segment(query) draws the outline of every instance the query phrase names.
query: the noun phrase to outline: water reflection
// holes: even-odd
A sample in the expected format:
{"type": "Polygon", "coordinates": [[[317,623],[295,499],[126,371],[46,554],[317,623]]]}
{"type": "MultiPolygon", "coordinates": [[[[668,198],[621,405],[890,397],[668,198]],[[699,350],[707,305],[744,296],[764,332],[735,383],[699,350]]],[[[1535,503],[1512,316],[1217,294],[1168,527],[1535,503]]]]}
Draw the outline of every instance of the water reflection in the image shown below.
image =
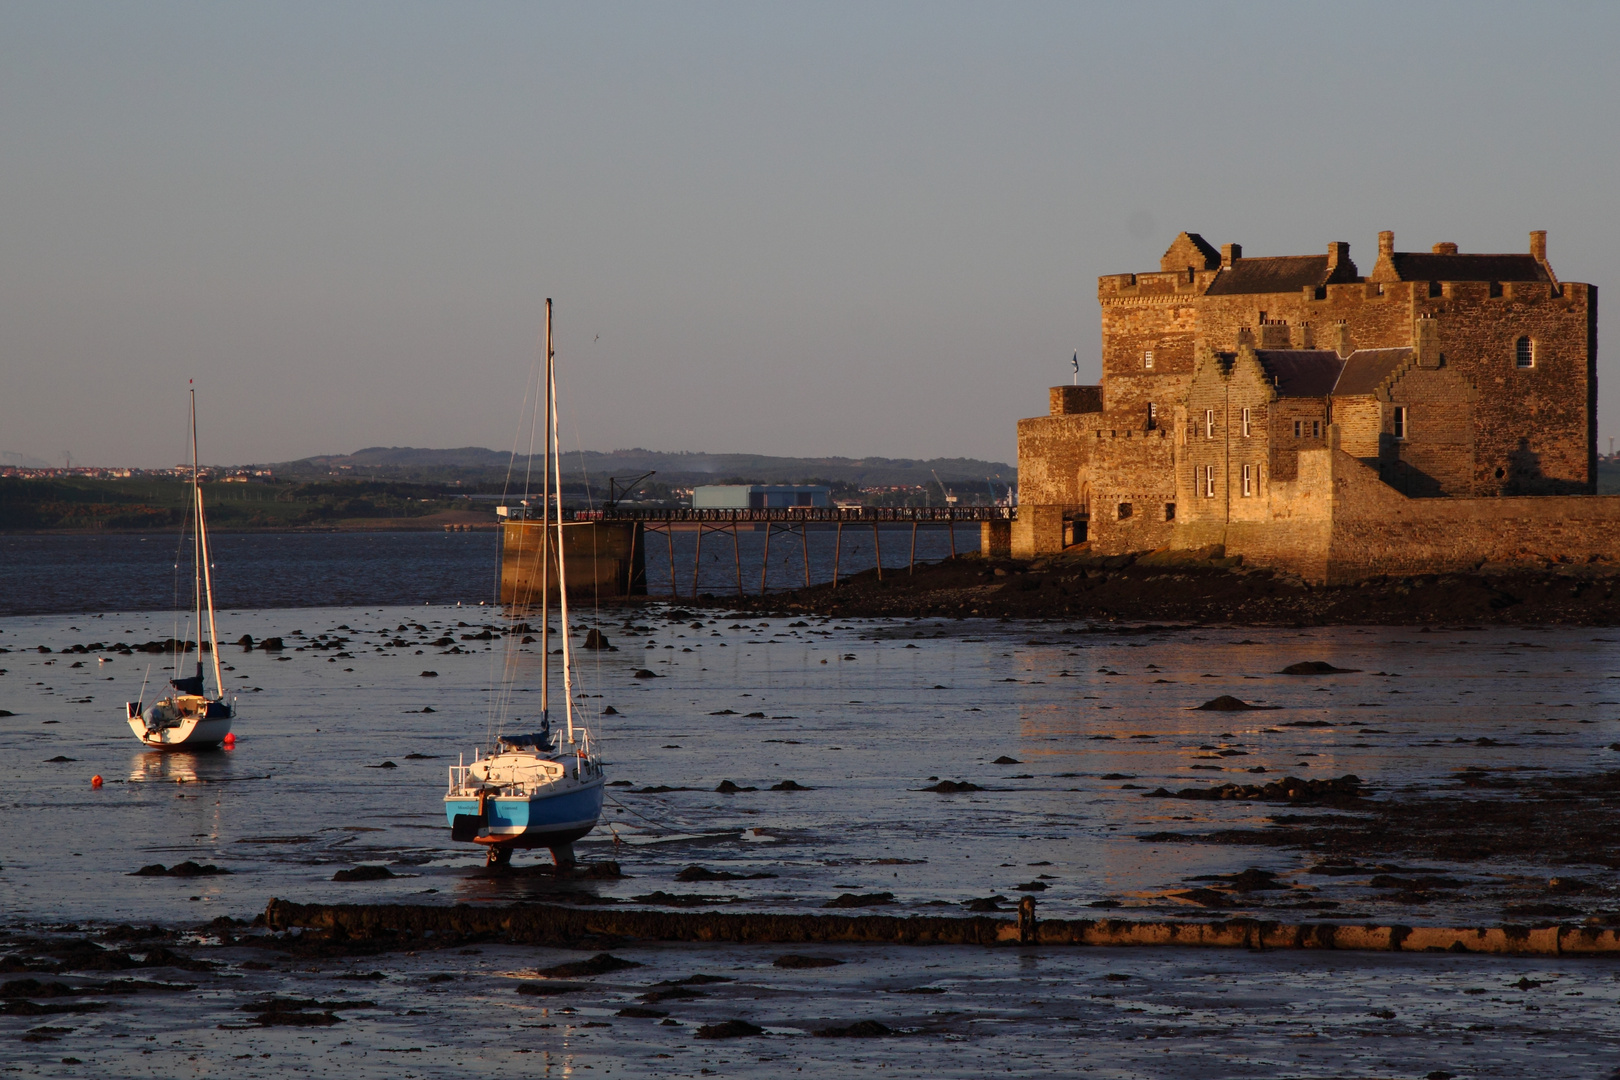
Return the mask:
{"type": "Polygon", "coordinates": [[[222,778],[229,775],[230,752],[214,749],[198,751],[148,751],[135,753],[130,759],[129,783],[196,783],[203,780],[222,778]]]}

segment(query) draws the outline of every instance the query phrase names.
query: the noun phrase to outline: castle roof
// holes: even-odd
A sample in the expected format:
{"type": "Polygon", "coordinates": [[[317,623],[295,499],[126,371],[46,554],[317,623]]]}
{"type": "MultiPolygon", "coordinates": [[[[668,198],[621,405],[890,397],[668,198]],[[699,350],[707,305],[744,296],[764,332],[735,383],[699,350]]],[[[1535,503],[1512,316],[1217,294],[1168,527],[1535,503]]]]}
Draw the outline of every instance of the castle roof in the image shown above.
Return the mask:
{"type": "Polygon", "coordinates": [[[1279,397],[1323,397],[1332,393],[1346,362],[1331,350],[1256,350],[1256,357],[1274,385],[1279,397]]]}
{"type": "Polygon", "coordinates": [[[1409,347],[1386,348],[1357,350],[1345,361],[1343,369],[1332,392],[1336,396],[1361,396],[1374,394],[1384,381],[1413,356],[1413,349],[1409,347]]]}
{"type": "Polygon", "coordinates": [[[1305,287],[1318,287],[1333,281],[1357,281],[1355,265],[1346,258],[1335,265],[1328,255],[1240,258],[1222,269],[1204,295],[1229,295],[1298,292],[1305,287]]]}
{"type": "Polygon", "coordinates": [[[1552,281],[1543,263],[1532,254],[1476,254],[1393,252],[1387,257],[1399,281],[1552,281]]]}
{"type": "Polygon", "coordinates": [[[1408,347],[1357,350],[1349,358],[1341,358],[1333,350],[1256,350],[1256,357],[1280,397],[1362,396],[1374,394],[1384,381],[1412,357],[1413,349],[1408,347]]]}

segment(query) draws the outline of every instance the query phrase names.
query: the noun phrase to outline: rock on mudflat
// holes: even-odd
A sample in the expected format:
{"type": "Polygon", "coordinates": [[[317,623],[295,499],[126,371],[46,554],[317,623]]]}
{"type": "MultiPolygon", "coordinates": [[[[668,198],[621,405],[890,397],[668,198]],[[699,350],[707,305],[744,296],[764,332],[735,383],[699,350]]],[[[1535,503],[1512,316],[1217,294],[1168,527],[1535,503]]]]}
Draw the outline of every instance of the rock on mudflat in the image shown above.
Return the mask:
{"type": "Polygon", "coordinates": [[[1226,712],[1274,710],[1281,707],[1251,704],[1230,695],[1221,695],[1195,707],[1195,711],[1217,711],[1226,712]]]}

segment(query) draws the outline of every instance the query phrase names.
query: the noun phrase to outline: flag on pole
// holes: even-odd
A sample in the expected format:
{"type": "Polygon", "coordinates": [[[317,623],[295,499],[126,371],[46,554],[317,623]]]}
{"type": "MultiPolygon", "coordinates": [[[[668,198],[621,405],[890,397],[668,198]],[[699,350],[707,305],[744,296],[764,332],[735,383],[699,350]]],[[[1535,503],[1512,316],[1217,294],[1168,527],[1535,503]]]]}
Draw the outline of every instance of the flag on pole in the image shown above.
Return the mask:
{"type": "Polygon", "coordinates": [[[1078,352],[1075,351],[1072,362],[1074,385],[1078,385],[1078,374],[1079,370],[1078,357],[1078,352]]]}

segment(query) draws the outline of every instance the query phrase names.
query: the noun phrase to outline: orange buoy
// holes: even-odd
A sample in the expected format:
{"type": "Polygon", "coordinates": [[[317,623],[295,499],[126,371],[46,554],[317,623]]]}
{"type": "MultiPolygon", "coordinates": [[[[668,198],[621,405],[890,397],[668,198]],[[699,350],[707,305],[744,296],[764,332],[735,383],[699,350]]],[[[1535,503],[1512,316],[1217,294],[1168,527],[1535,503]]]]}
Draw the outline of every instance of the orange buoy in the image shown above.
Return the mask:
{"type": "Polygon", "coordinates": [[[237,739],[233,733],[227,733],[224,737],[223,742],[223,746],[228,749],[233,749],[237,739]]]}
{"type": "Polygon", "coordinates": [[[103,786],[103,779],[101,775],[97,774],[92,777],[91,786],[98,789],[103,786]]]}

